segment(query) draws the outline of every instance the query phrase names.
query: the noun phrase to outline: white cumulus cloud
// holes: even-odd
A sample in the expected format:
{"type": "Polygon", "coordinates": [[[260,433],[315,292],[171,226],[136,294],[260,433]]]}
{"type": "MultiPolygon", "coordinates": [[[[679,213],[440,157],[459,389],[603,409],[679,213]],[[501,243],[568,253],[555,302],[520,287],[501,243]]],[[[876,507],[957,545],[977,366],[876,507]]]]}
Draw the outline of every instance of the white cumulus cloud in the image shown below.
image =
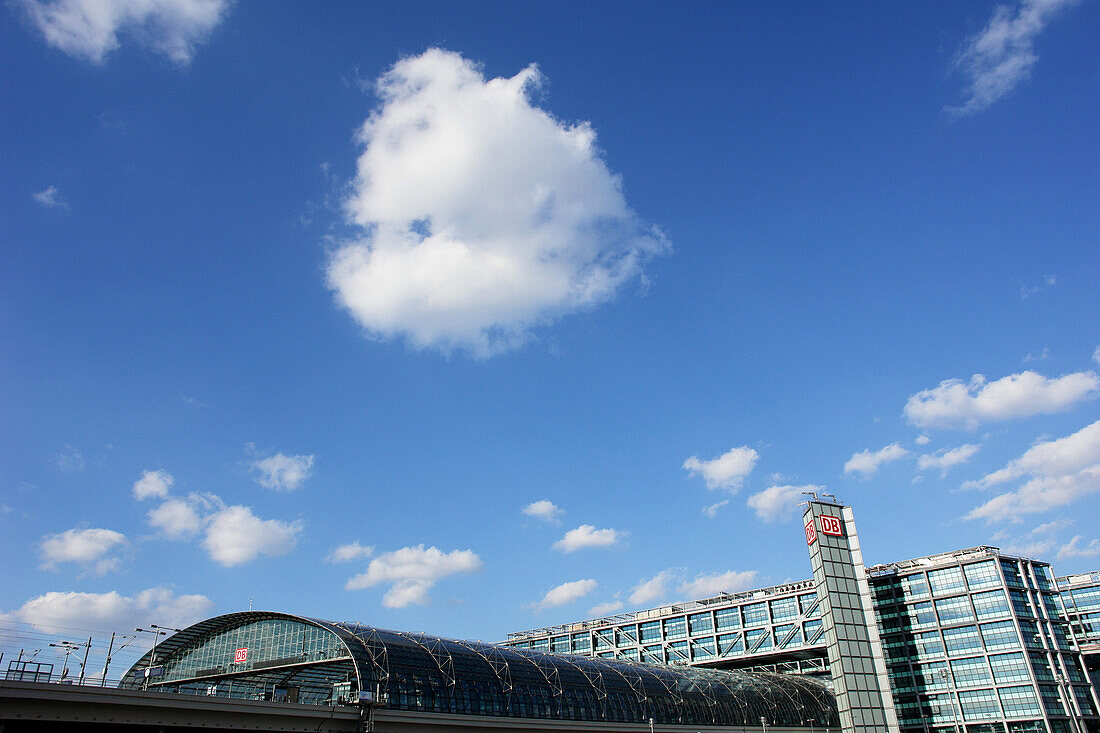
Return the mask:
{"type": "Polygon", "coordinates": [[[1057,507],[1069,505],[1089,494],[1100,491],[1100,420],[1068,436],[1056,440],[1038,443],[1002,468],[975,481],[964,483],[963,488],[987,489],[1016,481],[1023,481],[1017,488],[994,497],[967,514],[966,519],[984,519],[988,522],[1005,521],[1019,521],[1023,515],[1043,512],[1057,507]]]}
{"type": "Polygon", "coordinates": [[[150,525],[161,531],[167,538],[175,540],[193,536],[199,532],[203,524],[203,512],[211,507],[211,501],[205,497],[193,493],[187,498],[168,498],[159,505],[147,513],[147,519],[150,525]]]}
{"type": "Polygon", "coordinates": [[[732,571],[716,574],[699,574],[692,580],[683,582],[677,590],[683,597],[691,599],[698,599],[716,596],[723,592],[732,593],[744,590],[754,584],[758,571],[752,570],[748,571],[732,571]]]}
{"type": "Polygon", "coordinates": [[[326,560],[331,563],[340,563],[354,560],[367,558],[373,554],[374,550],[374,546],[365,546],[356,541],[336,547],[329,555],[326,560]]]}
{"type": "Polygon", "coordinates": [[[212,559],[222,565],[228,567],[244,564],[262,555],[277,556],[288,554],[295,546],[302,527],[300,522],[285,522],[273,519],[265,520],[255,516],[249,507],[238,505],[224,508],[205,518],[205,534],[202,545],[212,559]]]}
{"type": "Polygon", "coordinates": [[[592,525],[584,524],[574,529],[567,531],[564,536],[553,545],[554,549],[569,553],[583,548],[612,546],[618,543],[623,533],[613,529],[598,529],[592,525]]]}
{"type": "Polygon", "coordinates": [[[1082,535],[1077,535],[1059,549],[1056,559],[1061,560],[1080,557],[1090,557],[1100,555],[1100,538],[1093,539],[1082,546],[1080,543],[1085,539],[1082,535]]]}
{"type": "Polygon", "coordinates": [[[510,78],[485,79],[478,66],[456,53],[431,48],[420,55],[402,59],[377,81],[376,92],[381,101],[358,134],[364,148],[346,211],[363,232],[362,238],[339,245],[328,264],[328,279],[337,299],[374,338],[404,337],[415,349],[465,350],[482,358],[522,345],[534,327],[611,299],[624,284],[641,278],[643,262],[669,247],[658,228],[644,224],[626,204],[621,182],[602,159],[589,123],[566,124],[532,103],[532,94],[544,80],[534,64],[510,78]]]}
{"type": "Polygon", "coordinates": [[[865,450],[854,454],[844,465],[844,474],[860,473],[866,476],[871,476],[878,472],[881,465],[900,459],[908,455],[909,451],[897,443],[893,443],[877,451],[865,450]]]}
{"type": "Polygon", "coordinates": [[[390,608],[402,608],[412,604],[424,605],[430,601],[429,592],[438,581],[448,576],[472,572],[481,567],[481,559],[471,550],[456,550],[445,553],[433,546],[426,548],[421,545],[384,553],[371,561],[366,572],[354,576],[347,581],[345,588],[349,590],[361,589],[389,582],[390,587],[383,596],[383,606],[390,608]]]}
{"type": "Polygon", "coordinates": [[[1028,78],[1038,58],[1034,48],[1034,40],[1059,10],[1073,4],[1077,0],[1024,0],[1018,3],[998,5],[986,26],[976,34],[968,39],[955,59],[955,65],[968,78],[967,99],[961,105],[944,107],[946,111],[962,115],[980,112],[1008,94],[1020,83],[1028,78]]]}
{"type": "Polygon", "coordinates": [[[112,530],[96,528],[74,529],[43,537],[40,547],[43,569],[54,569],[60,563],[72,563],[85,567],[96,575],[102,575],[110,571],[117,570],[122,558],[114,553],[129,546],[129,542],[123,534],[112,530]]]}
{"type": "Polygon", "coordinates": [[[972,444],[965,444],[951,449],[942,449],[931,454],[925,454],[918,457],[917,464],[918,470],[938,469],[941,473],[941,477],[945,477],[948,471],[953,467],[964,464],[980,450],[981,446],[972,444]]]}
{"type": "Polygon", "coordinates": [[[228,0],[16,0],[24,9],[32,23],[50,45],[72,56],[79,57],[94,63],[102,63],[106,56],[120,45],[119,35],[123,35],[166,56],[178,65],[187,65],[192,58],[196,45],[204,40],[221,20],[228,5],[228,0]]]}
{"type": "Polygon", "coordinates": [[[29,600],[19,608],[2,615],[31,625],[43,633],[69,636],[73,628],[114,629],[123,630],[154,623],[177,628],[184,628],[206,617],[213,606],[212,601],[203,595],[174,595],[169,589],[158,587],[142,591],[133,596],[125,596],[115,591],[103,593],[61,592],[49,592],[29,600]]]}
{"type": "Polygon", "coordinates": [[[286,455],[280,452],[276,454],[253,461],[250,465],[257,475],[257,481],[261,486],[278,491],[291,491],[295,490],[312,475],[312,470],[315,455],[286,455]]]}
{"type": "Polygon", "coordinates": [[[564,511],[548,500],[538,500],[527,505],[521,510],[524,515],[535,517],[550,523],[557,524],[561,523],[559,517],[564,511]]]}
{"type": "Polygon", "coordinates": [[[133,485],[133,495],[138,501],[150,498],[163,498],[167,497],[174,483],[174,479],[168,472],[161,470],[154,471],[144,471],[139,479],[133,485]]]}
{"type": "Polygon", "coordinates": [[[670,585],[683,579],[683,570],[671,568],[662,571],[650,578],[642,580],[632,588],[628,599],[630,603],[637,605],[648,604],[665,599],[668,595],[670,585]]]}
{"type": "Polygon", "coordinates": [[[747,446],[733,448],[721,455],[709,460],[702,460],[695,456],[686,459],[682,466],[693,475],[697,474],[703,477],[709,489],[725,488],[734,491],[740,488],[744,480],[752,471],[759,457],[757,451],[747,446]]]}
{"type": "Polygon", "coordinates": [[[748,506],[754,510],[758,517],[766,521],[772,521],[789,519],[800,502],[805,500],[804,492],[823,493],[826,487],[815,485],[776,485],[768,488],[749,497],[747,501],[748,506]]]}
{"type": "Polygon", "coordinates": [[[592,617],[604,617],[615,613],[624,607],[621,601],[616,600],[601,603],[596,605],[589,609],[588,615],[592,617]]]}
{"type": "Polygon", "coordinates": [[[718,515],[719,510],[730,503],[730,499],[725,499],[703,507],[702,512],[705,516],[713,519],[718,515]]]}
{"type": "Polygon", "coordinates": [[[598,583],[593,579],[583,579],[564,583],[548,591],[538,603],[534,604],[534,608],[541,609],[565,605],[576,601],[590,594],[598,587],[598,583]]]}
{"type": "Polygon", "coordinates": [[[1082,401],[1093,398],[1100,392],[1100,377],[1091,371],[1072,373],[1051,379],[1032,371],[1024,371],[989,383],[983,375],[974,375],[968,384],[956,379],[945,380],[936,387],[920,391],[909,398],[904,409],[904,415],[911,423],[920,427],[959,428],[974,428],[983,423],[1057,412],[1067,409],[1082,401]]]}

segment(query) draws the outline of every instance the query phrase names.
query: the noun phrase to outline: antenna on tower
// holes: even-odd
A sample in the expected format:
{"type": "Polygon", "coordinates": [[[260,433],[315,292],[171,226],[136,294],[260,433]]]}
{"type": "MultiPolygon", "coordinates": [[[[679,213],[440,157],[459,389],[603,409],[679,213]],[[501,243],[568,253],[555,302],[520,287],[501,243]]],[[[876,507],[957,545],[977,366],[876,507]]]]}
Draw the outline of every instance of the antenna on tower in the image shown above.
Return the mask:
{"type": "Polygon", "coordinates": [[[253,609],[253,599],[251,596],[249,599],[249,609],[247,609],[251,612],[253,609]]]}

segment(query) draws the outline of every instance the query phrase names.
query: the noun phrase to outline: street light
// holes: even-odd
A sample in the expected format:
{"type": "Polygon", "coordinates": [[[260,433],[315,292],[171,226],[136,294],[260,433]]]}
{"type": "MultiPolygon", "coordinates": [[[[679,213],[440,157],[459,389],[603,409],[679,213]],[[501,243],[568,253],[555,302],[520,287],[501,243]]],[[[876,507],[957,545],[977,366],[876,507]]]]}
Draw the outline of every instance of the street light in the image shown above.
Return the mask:
{"type": "Polygon", "coordinates": [[[154,624],[150,624],[150,628],[134,628],[137,632],[153,634],[154,638],[149,662],[146,668],[146,675],[143,684],[143,691],[148,689],[150,671],[155,666],[156,653],[156,649],[160,636],[166,636],[171,632],[177,632],[181,630],[171,627],[161,626],[154,624]]]}
{"type": "Polygon", "coordinates": [[[950,673],[946,666],[937,669],[935,673],[943,679],[948,688],[948,697],[952,715],[954,733],[959,733],[958,719],[956,713],[950,673]]]}

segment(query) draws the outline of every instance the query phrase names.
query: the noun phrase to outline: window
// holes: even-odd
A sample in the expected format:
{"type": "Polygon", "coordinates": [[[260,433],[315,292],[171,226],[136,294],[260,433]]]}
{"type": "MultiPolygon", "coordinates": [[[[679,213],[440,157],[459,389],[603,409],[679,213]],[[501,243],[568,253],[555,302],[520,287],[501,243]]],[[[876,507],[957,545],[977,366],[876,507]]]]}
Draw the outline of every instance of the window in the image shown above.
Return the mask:
{"type": "Polygon", "coordinates": [[[964,577],[961,568],[957,567],[951,567],[928,572],[928,579],[929,585],[934,596],[941,596],[964,591],[965,587],[964,577]]]}
{"type": "Polygon", "coordinates": [[[792,597],[777,599],[769,602],[770,611],[773,622],[784,621],[798,617],[798,609],[797,598],[793,596],[792,597]]]}
{"type": "Polygon", "coordinates": [[[711,613],[705,612],[690,615],[689,620],[689,632],[690,636],[696,636],[711,633],[714,627],[711,613]]]}
{"type": "Polygon", "coordinates": [[[943,630],[945,647],[949,656],[958,656],[981,651],[982,647],[977,628],[972,626],[943,630]]]}
{"type": "Polygon", "coordinates": [[[912,628],[925,628],[935,625],[937,620],[931,602],[919,602],[907,608],[907,612],[912,624],[912,628]]]}
{"type": "Polygon", "coordinates": [[[635,646],[638,642],[638,634],[636,625],[631,624],[616,628],[616,638],[617,646],[623,647],[626,646],[635,646]]]}
{"type": "Polygon", "coordinates": [[[680,616],[664,620],[664,630],[666,639],[673,639],[684,638],[686,635],[686,617],[680,616]]]}
{"type": "Polygon", "coordinates": [[[943,690],[947,689],[947,666],[945,662],[933,662],[922,664],[915,672],[918,690],[922,692],[931,691],[943,690]]]}
{"type": "Polygon", "coordinates": [[[975,593],[972,597],[978,620],[988,620],[1009,615],[1009,607],[1003,589],[979,593],[975,593]]]}
{"type": "Polygon", "coordinates": [[[732,608],[720,609],[715,612],[716,624],[718,630],[726,630],[740,627],[740,617],[739,608],[732,608]]]}
{"type": "Polygon", "coordinates": [[[1015,562],[1002,560],[1001,567],[1008,585],[1015,587],[1024,587],[1023,579],[1015,562]]]}
{"type": "Polygon", "coordinates": [[[1011,602],[1016,615],[1024,617],[1037,617],[1031,606],[1026,593],[1018,590],[1011,590],[1010,593],[1011,602]]]}
{"type": "Polygon", "coordinates": [[[777,644],[780,648],[784,648],[802,645],[803,641],[802,637],[801,628],[796,624],[787,624],[775,626],[775,636],[777,644]]]}
{"type": "Polygon", "coordinates": [[[1053,682],[1055,677],[1048,660],[1045,654],[1040,652],[1029,652],[1029,656],[1036,678],[1040,681],[1048,681],[1053,682]]]}
{"type": "Polygon", "coordinates": [[[744,654],[744,640],[742,632],[733,634],[726,634],[718,636],[719,656],[723,657],[744,654]]]}
{"type": "Polygon", "coordinates": [[[982,690],[960,691],[958,695],[963,717],[965,721],[978,720],[985,720],[1002,717],[996,694],[991,688],[982,690]]]}
{"type": "Polygon", "coordinates": [[[972,687],[980,685],[992,684],[993,680],[984,657],[974,657],[951,661],[951,669],[956,687],[972,687]]]}
{"type": "Polygon", "coordinates": [[[1005,649],[1020,648],[1020,643],[1014,625],[1009,620],[1000,622],[983,624],[980,626],[982,638],[988,651],[1005,649]]]}
{"type": "Polygon", "coordinates": [[[813,619],[803,623],[805,643],[809,644],[816,642],[823,632],[823,623],[821,619],[813,619]]]}
{"type": "Polygon", "coordinates": [[[935,600],[935,608],[941,624],[946,625],[956,623],[964,623],[976,621],[968,596],[961,596],[954,598],[935,600]]]}
{"type": "Polygon", "coordinates": [[[1038,625],[1032,621],[1022,620],[1019,622],[1021,632],[1023,636],[1025,646],[1032,648],[1043,648],[1042,637],[1038,625]]]}
{"type": "Polygon", "coordinates": [[[903,595],[906,600],[926,598],[929,596],[929,591],[928,584],[923,573],[919,573],[914,575],[905,576],[900,579],[903,595]]]}
{"type": "Polygon", "coordinates": [[[745,626],[763,625],[768,623],[767,611],[765,603],[757,603],[743,606],[742,609],[745,626]]]}
{"type": "Polygon", "coordinates": [[[991,655],[989,659],[995,682],[999,684],[1009,682],[1029,681],[1030,678],[1023,654],[1017,652],[1005,654],[991,655]]]}
{"type": "Polygon", "coordinates": [[[691,643],[691,651],[693,660],[699,660],[710,659],[715,656],[715,642],[713,638],[708,638],[700,640],[693,640],[691,643]]]}
{"type": "Polygon", "coordinates": [[[588,633],[578,633],[572,635],[571,640],[572,638],[573,651],[578,652],[586,652],[590,650],[591,646],[591,641],[588,633]]]}
{"type": "Polygon", "coordinates": [[[558,652],[566,652],[570,651],[569,644],[569,636],[559,636],[551,638],[551,643],[550,645],[551,651],[558,652]]]}
{"type": "Polygon", "coordinates": [[[1057,688],[1051,685],[1039,685],[1040,696],[1045,712],[1049,715],[1065,715],[1066,713],[1057,688]]]}
{"type": "Polygon", "coordinates": [[[660,621],[653,621],[640,624],[640,639],[642,643],[657,641],[661,640],[660,621]]]}
{"type": "MultiPolygon", "coordinates": [[[[809,593],[798,595],[798,599],[800,610],[803,614],[808,613],[817,601],[817,597],[815,592],[809,593]]],[[[1098,597],[1098,605],[1100,605],[1100,597],[1098,597]]],[[[820,609],[819,607],[816,613],[820,613],[820,609]]]]}
{"type": "Polygon", "coordinates": [[[964,566],[963,570],[968,584],[971,590],[987,588],[1000,586],[1001,580],[994,561],[991,560],[964,566]]]}
{"type": "Polygon", "coordinates": [[[772,648],[772,641],[770,629],[750,629],[745,632],[745,642],[747,651],[750,653],[767,650],[772,648]]]}
{"type": "Polygon", "coordinates": [[[944,645],[942,640],[938,631],[921,633],[916,635],[917,652],[920,657],[930,657],[943,656],[944,652],[944,645]]]}
{"type": "Polygon", "coordinates": [[[1032,686],[1012,686],[998,689],[998,692],[1006,717],[1024,717],[1041,715],[1041,711],[1032,686]]]}

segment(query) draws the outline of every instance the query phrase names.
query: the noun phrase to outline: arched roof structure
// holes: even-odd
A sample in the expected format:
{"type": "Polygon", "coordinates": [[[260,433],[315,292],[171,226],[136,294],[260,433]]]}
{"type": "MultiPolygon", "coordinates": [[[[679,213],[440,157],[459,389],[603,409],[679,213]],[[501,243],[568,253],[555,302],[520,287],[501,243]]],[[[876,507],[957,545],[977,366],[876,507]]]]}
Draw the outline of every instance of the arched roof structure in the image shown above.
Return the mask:
{"type": "Polygon", "coordinates": [[[227,614],[202,621],[166,639],[129,669],[120,685],[247,698],[279,693],[301,702],[331,703],[350,694],[393,709],[458,714],[611,722],[733,726],[758,726],[762,717],[769,725],[838,727],[834,695],[818,683],[789,675],[663,666],[533,651],[263,611],[227,614]]]}

